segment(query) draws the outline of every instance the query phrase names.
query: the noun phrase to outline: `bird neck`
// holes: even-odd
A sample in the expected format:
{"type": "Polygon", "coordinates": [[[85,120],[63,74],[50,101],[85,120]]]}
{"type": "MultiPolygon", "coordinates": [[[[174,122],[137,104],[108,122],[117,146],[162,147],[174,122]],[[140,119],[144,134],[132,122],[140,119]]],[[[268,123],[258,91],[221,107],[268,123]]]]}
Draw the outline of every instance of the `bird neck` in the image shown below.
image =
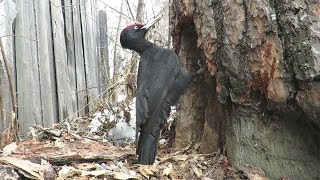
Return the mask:
{"type": "Polygon", "coordinates": [[[136,43],[134,48],[131,50],[133,50],[140,54],[144,53],[147,49],[151,48],[154,44],[149,41],[145,40],[147,39],[142,39],[142,40],[136,43]]]}

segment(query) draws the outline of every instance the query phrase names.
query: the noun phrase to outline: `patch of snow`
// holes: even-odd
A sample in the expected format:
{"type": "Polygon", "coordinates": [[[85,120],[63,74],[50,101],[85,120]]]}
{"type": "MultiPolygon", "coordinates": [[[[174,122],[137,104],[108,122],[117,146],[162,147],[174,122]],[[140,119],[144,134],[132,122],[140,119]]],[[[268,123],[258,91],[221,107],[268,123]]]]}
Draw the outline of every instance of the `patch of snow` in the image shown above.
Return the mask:
{"type": "Polygon", "coordinates": [[[89,126],[91,134],[92,133],[97,132],[99,128],[105,120],[105,117],[101,115],[103,114],[100,111],[95,113],[94,112],[93,119],[90,124],[89,126]]]}
{"type": "Polygon", "coordinates": [[[125,100],[126,96],[127,95],[121,94],[117,96],[117,102],[120,102],[125,100]]]}
{"type": "MultiPolygon", "coordinates": [[[[114,112],[107,109],[105,109],[101,112],[97,112],[93,115],[93,119],[90,124],[89,126],[90,128],[90,132],[93,133],[100,131],[101,127],[104,123],[109,123],[115,121],[116,121],[116,123],[114,127],[108,130],[108,132],[105,132],[106,139],[108,139],[117,144],[119,143],[120,144],[128,142],[134,142],[135,140],[136,128],[136,98],[134,98],[129,104],[129,105],[126,110],[130,113],[130,120],[126,122],[126,120],[124,116],[124,112],[118,107],[113,107],[114,112]]],[[[170,115],[167,121],[170,125],[169,127],[170,129],[172,122],[173,124],[175,114],[176,112],[176,107],[172,105],[170,115]]],[[[164,139],[160,139],[159,143],[163,145],[164,144],[168,141],[164,139]]],[[[118,100],[125,97],[117,97],[118,100]]]]}
{"type": "MultiPolygon", "coordinates": [[[[118,107],[114,107],[112,112],[111,110],[105,109],[101,112],[99,111],[93,114],[93,118],[89,126],[90,128],[90,132],[93,133],[99,132],[103,123],[109,123],[115,121],[116,121],[115,127],[112,128],[107,131],[109,132],[105,132],[106,138],[116,143],[131,142],[135,141],[135,126],[136,118],[135,97],[129,104],[129,108],[125,110],[130,113],[129,121],[127,123],[124,116],[124,112],[118,107]]],[[[123,97],[119,97],[117,98],[118,100],[126,97],[124,95],[123,97]]]]}
{"type": "Polygon", "coordinates": [[[168,141],[165,139],[161,139],[160,138],[159,143],[161,146],[163,145],[168,141]]]}
{"type": "Polygon", "coordinates": [[[135,98],[129,103],[129,107],[130,119],[128,123],[127,123],[123,117],[123,111],[121,114],[122,116],[118,121],[115,127],[109,130],[108,134],[108,138],[112,140],[120,143],[124,141],[134,142],[135,140],[135,134],[136,130],[135,126],[136,120],[136,107],[135,102],[136,102],[135,98]]]}

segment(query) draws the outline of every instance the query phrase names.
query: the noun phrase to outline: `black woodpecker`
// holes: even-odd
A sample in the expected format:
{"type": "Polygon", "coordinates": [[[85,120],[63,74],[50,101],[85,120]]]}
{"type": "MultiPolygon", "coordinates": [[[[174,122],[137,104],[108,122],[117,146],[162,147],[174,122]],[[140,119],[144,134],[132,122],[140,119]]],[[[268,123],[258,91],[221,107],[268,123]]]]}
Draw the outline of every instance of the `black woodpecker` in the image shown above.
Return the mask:
{"type": "Polygon", "coordinates": [[[140,58],[137,81],[136,108],[136,136],[137,144],[136,153],[138,156],[138,164],[146,164],[150,165],[154,163],[157,150],[157,143],[160,135],[160,131],[163,127],[166,120],[170,112],[170,107],[176,103],[178,99],[189,85],[191,82],[191,77],[183,71],[180,65],[179,60],[176,54],[173,50],[162,48],[144,38],[152,24],[148,25],[134,24],[127,27],[121,32],[120,39],[121,46],[124,48],[133,50],[140,54],[140,58]]]}

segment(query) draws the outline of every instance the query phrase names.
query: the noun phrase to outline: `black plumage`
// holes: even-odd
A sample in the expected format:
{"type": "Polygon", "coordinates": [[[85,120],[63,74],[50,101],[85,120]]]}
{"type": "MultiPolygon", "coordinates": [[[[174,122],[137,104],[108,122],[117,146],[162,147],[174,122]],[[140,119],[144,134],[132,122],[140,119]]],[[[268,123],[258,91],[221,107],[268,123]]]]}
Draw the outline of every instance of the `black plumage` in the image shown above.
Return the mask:
{"type": "Polygon", "coordinates": [[[138,163],[141,164],[153,164],[154,162],[157,150],[157,142],[162,128],[170,112],[170,107],[175,104],[180,96],[190,84],[191,78],[182,70],[177,56],[175,52],[171,50],[162,48],[146,40],[145,38],[148,28],[145,29],[143,25],[139,24],[134,24],[124,29],[121,33],[120,40],[122,47],[137,51],[140,55],[137,83],[136,108],[136,139],[138,139],[137,147],[138,163]]]}

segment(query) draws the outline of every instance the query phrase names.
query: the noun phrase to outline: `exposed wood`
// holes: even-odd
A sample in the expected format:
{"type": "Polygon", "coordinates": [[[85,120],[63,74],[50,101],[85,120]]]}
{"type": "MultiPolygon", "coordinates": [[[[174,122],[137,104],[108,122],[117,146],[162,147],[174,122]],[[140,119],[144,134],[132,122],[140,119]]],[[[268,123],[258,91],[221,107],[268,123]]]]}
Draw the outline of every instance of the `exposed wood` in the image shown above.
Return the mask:
{"type": "MultiPolygon", "coordinates": [[[[197,82],[193,82],[190,88],[188,88],[183,96],[181,97],[177,106],[177,111],[181,113],[177,114],[175,145],[175,147],[177,150],[187,146],[193,141],[201,141],[203,134],[203,125],[205,117],[205,110],[207,103],[205,91],[204,82],[198,80],[197,82]]],[[[197,67],[194,65],[198,59],[201,59],[201,54],[200,50],[196,46],[196,33],[194,29],[192,29],[192,23],[181,32],[181,45],[178,54],[182,66],[191,73],[194,73],[197,67]]]]}
{"type": "MultiPolygon", "coordinates": [[[[94,141],[89,140],[85,139],[81,139],[76,141],[72,140],[65,139],[62,141],[51,142],[49,141],[39,141],[33,140],[29,141],[25,141],[19,145],[14,154],[11,154],[10,156],[23,159],[32,159],[38,161],[44,159],[55,165],[68,164],[75,162],[106,162],[110,160],[121,160],[126,159],[129,157],[133,157],[135,156],[132,148],[128,148],[128,149],[115,146],[106,146],[94,141]]],[[[64,136],[73,137],[70,135],[64,134],[64,136]]]]}
{"type": "MultiPolygon", "coordinates": [[[[245,164],[250,164],[262,168],[271,179],[279,179],[285,177],[292,179],[315,179],[320,176],[318,170],[320,165],[319,156],[319,142],[320,137],[318,132],[320,115],[319,104],[319,52],[314,49],[319,49],[320,36],[318,32],[320,2],[311,0],[279,1],[257,0],[204,1],[174,0],[172,4],[173,34],[174,46],[181,59],[185,60],[184,48],[187,44],[184,39],[184,32],[194,24],[193,28],[197,33],[190,37],[196,37],[195,43],[200,50],[207,65],[206,80],[209,86],[203,91],[199,97],[209,93],[205,114],[204,135],[201,151],[212,150],[216,148],[226,148],[228,159],[232,165],[239,167],[245,164]],[[225,132],[220,138],[220,132],[225,132]]],[[[184,118],[179,122],[187,127],[183,129],[192,129],[194,123],[200,121],[196,118],[190,119],[193,123],[184,118]]],[[[189,108],[185,108],[185,112],[193,111],[194,98],[188,94],[181,101],[192,101],[189,108]]],[[[181,142],[190,141],[190,136],[179,136],[181,142]]],[[[199,111],[198,117],[202,115],[202,111],[199,111]]],[[[192,57],[187,61],[193,61],[192,57]]]]}
{"type": "Polygon", "coordinates": [[[4,164],[11,165],[18,169],[20,169],[24,171],[29,174],[30,178],[33,179],[41,179],[40,173],[39,175],[41,165],[40,164],[36,164],[29,161],[21,160],[16,158],[8,157],[0,157],[0,162],[4,164]]]}

